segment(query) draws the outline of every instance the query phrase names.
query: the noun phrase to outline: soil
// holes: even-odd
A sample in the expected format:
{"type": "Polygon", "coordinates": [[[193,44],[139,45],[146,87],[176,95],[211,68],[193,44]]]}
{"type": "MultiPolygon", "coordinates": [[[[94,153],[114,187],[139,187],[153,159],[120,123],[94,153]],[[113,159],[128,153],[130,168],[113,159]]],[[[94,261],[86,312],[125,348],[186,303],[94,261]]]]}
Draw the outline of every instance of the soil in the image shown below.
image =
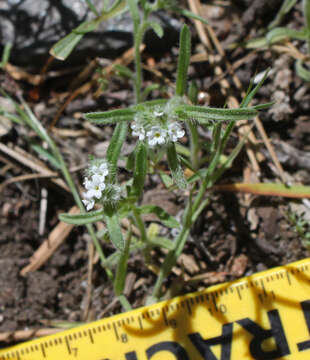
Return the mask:
{"type": "MultiPolygon", "coordinates": [[[[112,287],[96,257],[92,274],[92,293],[89,311],[84,313],[87,302],[89,241],[85,228],[74,228],[49,260],[37,270],[22,276],[20,272],[29,262],[30,258],[58,223],[57,215],[70,209],[74,204],[70,194],[48,180],[38,180],[10,183],[1,190],[0,277],[0,333],[54,326],[60,321],[89,321],[123,311],[114,296],[112,287]],[[47,191],[47,205],[46,223],[43,234],[39,236],[40,207],[43,188],[47,191]]],[[[195,291],[215,283],[233,279],[310,256],[305,238],[296,228],[290,217],[292,211],[309,218],[309,210],[301,201],[276,197],[262,197],[246,194],[214,192],[210,196],[210,203],[195,225],[177,266],[165,284],[168,296],[195,291]],[[178,286],[182,278],[182,287],[178,286]]],[[[261,119],[290,183],[309,184],[310,118],[309,114],[310,94],[308,85],[295,74],[294,61],[290,55],[271,49],[254,51],[239,47],[231,49],[230,44],[259,36],[274,17],[280,1],[226,1],[224,7],[217,6],[217,0],[206,6],[202,0],[203,10],[208,11],[211,26],[224,49],[229,63],[234,64],[251,52],[251,57],[234,71],[245,91],[252,77],[270,66],[273,71],[256,98],[255,103],[270,102],[274,97],[277,103],[261,114],[261,119]]],[[[129,82],[115,75],[110,79],[106,89],[98,98],[94,97],[95,88],[91,86],[89,92],[73,100],[62,114],[56,125],[57,130],[53,135],[71,167],[85,167],[89,153],[99,156],[105,151],[112,131],[111,127],[99,128],[89,127],[80,117],[81,112],[118,108],[132,104],[134,98],[129,82]],[[60,135],[62,129],[74,130],[73,135],[60,135]]],[[[61,105],[61,95],[71,90],[69,85],[87,63],[68,75],[49,76],[36,88],[26,79],[17,82],[9,72],[1,71],[1,86],[10,94],[21,93],[44,125],[49,126],[61,105]]],[[[244,150],[220,182],[225,183],[243,182],[276,182],[277,174],[270,156],[260,140],[256,149],[262,156],[259,175],[254,172],[244,150]]],[[[146,267],[140,254],[136,253],[130,258],[127,281],[127,297],[134,307],[142,306],[156,278],[151,268],[146,267]]],[[[221,87],[211,65],[205,61],[192,63],[190,70],[190,79],[196,79],[200,89],[201,103],[219,107],[225,105],[226,99],[221,93],[221,87]]],[[[184,200],[180,191],[169,194],[156,175],[148,179],[145,203],[161,204],[171,215],[181,216],[184,200]]],[[[166,78],[172,80],[175,76],[177,47],[170,52],[154,56],[144,52],[144,61],[163,73],[166,78]]],[[[1,140],[6,145],[16,145],[35,156],[26,139],[35,135],[15,124],[1,140]]],[[[1,153],[0,182],[26,172],[23,165],[1,153]]],[[[282,21],[290,27],[300,29],[303,19],[298,4],[282,21]]],[[[192,23],[193,54],[201,53],[201,41],[192,23]]],[[[231,87],[229,92],[241,100],[240,93],[233,83],[231,76],[227,71],[224,75],[231,87]]],[[[145,72],[145,83],[164,82],[150,72],[145,72]]],[[[83,170],[74,173],[76,183],[82,183],[83,170]]],[[[154,257],[160,262],[165,255],[161,250],[155,250],[154,257]]],[[[109,255],[114,251],[110,244],[103,243],[104,252],[109,255]]],[[[299,52],[305,51],[301,42],[292,42],[299,52]]],[[[161,227],[161,233],[173,237],[173,231],[161,227]]],[[[124,144],[124,153],[132,151],[133,144],[124,144]]],[[[126,178],[126,171],[120,165],[120,176],[126,178]]],[[[201,129],[201,135],[208,139],[209,133],[201,129]]],[[[234,145],[238,139],[236,134],[230,146],[234,145]]],[[[260,138],[258,131],[254,128],[254,133],[260,138]]],[[[40,74],[41,69],[36,69],[36,74],[40,74]]],[[[157,219],[146,218],[150,222],[157,219]]]]}

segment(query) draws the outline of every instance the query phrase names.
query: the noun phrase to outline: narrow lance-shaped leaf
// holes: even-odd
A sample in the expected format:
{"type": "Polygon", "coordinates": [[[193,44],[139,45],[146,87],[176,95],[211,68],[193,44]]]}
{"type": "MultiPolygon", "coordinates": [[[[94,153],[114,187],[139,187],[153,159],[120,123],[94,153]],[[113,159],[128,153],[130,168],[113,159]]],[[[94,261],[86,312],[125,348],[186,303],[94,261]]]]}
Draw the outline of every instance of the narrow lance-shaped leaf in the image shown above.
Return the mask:
{"type": "Polygon", "coordinates": [[[277,27],[279,28],[274,28],[274,29],[267,33],[266,38],[267,42],[270,44],[283,40],[286,38],[289,38],[303,40],[307,39],[307,30],[303,29],[299,31],[296,30],[283,27],[277,27]]]}
{"type": "Polygon", "coordinates": [[[153,30],[159,38],[163,38],[162,37],[164,33],[164,31],[161,25],[157,22],[153,21],[154,22],[149,22],[148,24],[153,30]]]}
{"type": "MultiPolygon", "coordinates": [[[[305,19],[306,24],[308,41],[310,40],[310,1],[308,0],[303,0],[303,12],[305,19]]],[[[310,49],[307,50],[310,52],[310,49]]]]}
{"type": "Polygon", "coordinates": [[[183,172],[182,168],[180,164],[174,143],[169,143],[167,147],[167,155],[169,167],[171,171],[172,175],[173,178],[176,184],[180,189],[184,189],[187,187],[187,183],[185,178],[183,172]]]}
{"type": "Polygon", "coordinates": [[[310,82],[310,71],[306,69],[303,65],[302,61],[301,60],[297,60],[295,63],[295,68],[296,72],[300,78],[307,82],[310,82]]]}
{"type": "Polygon", "coordinates": [[[6,45],[5,43],[4,49],[2,55],[2,59],[0,64],[0,68],[6,66],[9,60],[9,58],[11,51],[12,45],[11,43],[7,43],[6,45]]]}
{"type": "Polygon", "coordinates": [[[107,211],[105,215],[105,220],[109,234],[110,239],[114,246],[118,249],[123,252],[125,248],[125,244],[123,236],[121,230],[119,222],[118,215],[116,211],[107,211]]]}
{"type": "Polygon", "coordinates": [[[84,225],[94,223],[103,220],[104,216],[104,211],[105,210],[102,209],[98,210],[85,213],[75,214],[71,215],[71,214],[64,213],[59,215],[59,219],[64,222],[69,224],[78,225],[84,225]]]}
{"type": "Polygon", "coordinates": [[[45,149],[41,146],[37,144],[31,144],[31,148],[35,151],[41,156],[49,161],[55,168],[60,169],[61,169],[61,164],[60,164],[58,159],[46,149],[45,149]]]}
{"type": "Polygon", "coordinates": [[[181,119],[186,120],[189,118],[196,120],[204,124],[208,124],[212,121],[221,121],[244,120],[254,118],[258,113],[257,109],[251,108],[227,109],[206,107],[189,105],[180,105],[175,108],[175,112],[179,115],[181,119]]]}
{"type": "Polygon", "coordinates": [[[278,11],[276,16],[274,20],[269,24],[268,29],[271,29],[279,25],[282,20],[285,14],[287,14],[295,4],[296,4],[297,0],[284,0],[279,11],[278,11]]]}
{"type": "Polygon", "coordinates": [[[120,76],[122,76],[126,78],[132,79],[134,77],[134,73],[126,66],[119,64],[115,64],[113,68],[116,74],[120,76]]]}
{"type": "Polygon", "coordinates": [[[76,28],[69,34],[59,41],[51,48],[50,53],[51,55],[60,60],[65,60],[71,53],[75,47],[80,41],[86,33],[93,31],[97,28],[100,22],[108,19],[114,16],[123,10],[126,4],[125,0],[116,1],[107,12],[103,12],[100,16],[95,19],[81,24],[76,28]]]}
{"type": "Polygon", "coordinates": [[[240,107],[242,108],[246,108],[252,100],[263,84],[267,78],[268,74],[270,69],[267,69],[264,74],[262,78],[254,88],[247,93],[245,97],[242,101],[240,107]]]}
{"type": "Polygon", "coordinates": [[[140,18],[139,11],[136,0],[127,0],[128,5],[133,22],[134,26],[134,32],[137,33],[138,27],[140,22],[140,18]]]}
{"type": "Polygon", "coordinates": [[[180,43],[178,63],[177,71],[176,88],[176,95],[180,96],[184,95],[186,91],[187,77],[188,68],[190,60],[191,46],[191,41],[190,32],[188,26],[184,25],[181,31],[180,38],[180,43]]]}
{"type": "Polygon", "coordinates": [[[204,18],[194,13],[193,12],[186,9],[176,8],[178,9],[173,9],[177,12],[186,17],[191,18],[195,20],[199,20],[200,21],[206,25],[208,25],[208,21],[204,18]]]}
{"type": "Polygon", "coordinates": [[[93,13],[98,17],[100,16],[100,15],[97,10],[95,6],[94,5],[91,0],[85,0],[88,6],[93,13]]]}
{"type": "Polygon", "coordinates": [[[140,197],[142,193],[144,188],[144,184],[147,171],[147,147],[145,143],[143,142],[138,142],[135,159],[135,169],[133,179],[133,184],[131,190],[131,195],[132,195],[136,197],[140,197]]]}
{"type": "Polygon", "coordinates": [[[127,272],[127,267],[129,254],[130,246],[131,235],[130,233],[126,241],[124,250],[125,251],[121,252],[117,268],[114,286],[116,296],[117,295],[118,296],[122,294],[124,289],[126,276],[127,272]]]}
{"type": "Polygon", "coordinates": [[[143,109],[145,106],[150,108],[157,107],[162,107],[162,108],[167,104],[168,100],[164,99],[154,99],[156,100],[151,100],[143,102],[137,105],[132,107],[132,109],[139,110],[139,109],[143,109]]]}
{"type": "Polygon", "coordinates": [[[139,212],[142,214],[155,214],[161,221],[165,226],[172,228],[178,228],[181,226],[175,218],[160,207],[155,205],[141,205],[143,206],[139,207],[139,212]]]}
{"type": "MultiPolygon", "coordinates": [[[[111,167],[111,176],[114,176],[116,172],[118,158],[119,158],[122,146],[124,144],[127,132],[127,123],[125,122],[121,122],[116,125],[115,129],[108,148],[107,151],[107,159],[111,167]]],[[[114,179],[109,179],[112,180],[114,179]]]]}
{"type": "Polygon", "coordinates": [[[101,112],[96,112],[88,113],[84,114],[85,119],[86,119],[91,122],[99,125],[103,125],[116,123],[124,121],[129,121],[133,119],[134,115],[137,112],[133,109],[118,109],[109,111],[101,112]]]}

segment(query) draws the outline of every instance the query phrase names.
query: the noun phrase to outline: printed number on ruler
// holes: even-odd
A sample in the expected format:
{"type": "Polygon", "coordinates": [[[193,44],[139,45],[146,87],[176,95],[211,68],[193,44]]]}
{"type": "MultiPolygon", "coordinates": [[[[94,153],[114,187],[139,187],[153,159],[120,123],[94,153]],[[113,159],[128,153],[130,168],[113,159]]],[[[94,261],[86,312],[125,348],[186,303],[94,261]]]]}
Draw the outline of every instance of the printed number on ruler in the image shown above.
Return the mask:
{"type": "Polygon", "coordinates": [[[310,359],[310,258],[295,263],[273,269],[233,282],[214,286],[204,291],[191,294],[115,316],[22,344],[0,351],[0,360],[52,360],[56,359],[69,360],[198,360],[287,359],[291,360],[310,359]]]}

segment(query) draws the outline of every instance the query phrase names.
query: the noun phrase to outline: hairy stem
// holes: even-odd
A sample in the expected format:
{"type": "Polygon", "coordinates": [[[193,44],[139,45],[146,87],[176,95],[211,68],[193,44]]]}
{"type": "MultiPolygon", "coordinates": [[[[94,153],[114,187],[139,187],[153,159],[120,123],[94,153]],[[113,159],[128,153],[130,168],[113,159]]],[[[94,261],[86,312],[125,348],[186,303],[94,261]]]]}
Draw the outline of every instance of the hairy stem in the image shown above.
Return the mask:
{"type": "Polygon", "coordinates": [[[191,122],[188,122],[188,126],[190,137],[190,145],[191,159],[191,163],[193,167],[194,170],[198,170],[199,168],[199,138],[197,128],[197,126],[191,122]]]}

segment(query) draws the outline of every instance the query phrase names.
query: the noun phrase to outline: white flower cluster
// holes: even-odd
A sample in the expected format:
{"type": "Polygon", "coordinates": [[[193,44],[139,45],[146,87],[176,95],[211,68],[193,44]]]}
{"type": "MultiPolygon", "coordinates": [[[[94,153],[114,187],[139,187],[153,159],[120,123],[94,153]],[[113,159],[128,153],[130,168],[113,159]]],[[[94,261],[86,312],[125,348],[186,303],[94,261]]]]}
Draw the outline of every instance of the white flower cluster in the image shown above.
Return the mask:
{"type": "Polygon", "coordinates": [[[154,110],[151,123],[156,122],[156,125],[153,125],[148,122],[144,122],[143,115],[137,116],[131,125],[132,135],[138,137],[140,141],[147,139],[148,144],[152,147],[164,144],[169,141],[176,142],[185,135],[185,131],[184,131],[179,123],[175,121],[170,122],[165,120],[164,111],[154,110]]]}
{"type": "Polygon", "coordinates": [[[84,181],[84,185],[87,191],[83,195],[84,199],[82,201],[86,207],[87,211],[91,210],[94,206],[96,199],[101,199],[103,194],[102,193],[106,188],[105,179],[109,172],[107,162],[104,161],[97,165],[93,164],[89,170],[90,177],[85,177],[84,181]]]}

